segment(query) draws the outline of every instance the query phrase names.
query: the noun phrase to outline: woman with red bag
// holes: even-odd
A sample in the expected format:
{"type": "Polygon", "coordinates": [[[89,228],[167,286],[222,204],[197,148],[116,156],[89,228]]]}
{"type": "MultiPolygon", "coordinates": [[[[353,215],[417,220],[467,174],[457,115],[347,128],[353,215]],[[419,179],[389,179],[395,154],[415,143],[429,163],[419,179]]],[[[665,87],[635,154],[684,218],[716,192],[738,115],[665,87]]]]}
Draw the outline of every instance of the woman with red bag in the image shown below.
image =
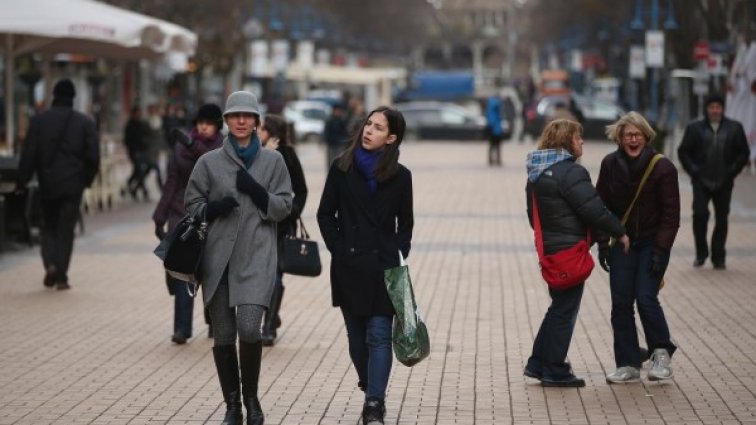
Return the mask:
{"type": "MultiPolygon", "coordinates": [[[[582,155],[582,126],[573,120],[556,119],[548,124],[542,133],[537,150],[529,153],[527,157],[528,180],[526,188],[529,223],[534,227],[533,201],[537,202],[544,255],[550,255],[571,248],[586,238],[589,231],[596,229],[613,236],[628,249],[629,240],[619,219],[608,211],[591,182],[589,174],[585,168],[575,161],[582,155]]],[[[564,387],[585,387],[585,381],[575,376],[566,358],[575,325],[584,287],[584,281],[565,289],[548,288],[552,302],[546,313],[535,340],[532,353],[524,370],[525,376],[540,380],[543,386],[564,387]]]]}

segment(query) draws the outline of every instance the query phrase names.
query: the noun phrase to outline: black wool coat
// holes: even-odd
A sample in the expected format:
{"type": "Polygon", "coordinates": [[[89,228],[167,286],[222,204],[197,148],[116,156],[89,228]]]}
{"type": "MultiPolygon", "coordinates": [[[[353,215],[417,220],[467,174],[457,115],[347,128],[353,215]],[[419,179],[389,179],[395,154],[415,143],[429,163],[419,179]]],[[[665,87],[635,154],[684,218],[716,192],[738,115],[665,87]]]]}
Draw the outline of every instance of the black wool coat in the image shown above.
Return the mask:
{"type": "Polygon", "coordinates": [[[20,158],[18,184],[25,185],[36,172],[38,177],[41,197],[45,199],[58,199],[64,197],[81,195],[84,190],[92,184],[99,169],[99,137],[93,120],[80,112],[74,111],[71,106],[55,106],[32,118],[20,158]]]}
{"type": "Polygon", "coordinates": [[[412,178],[410,171],[401,165],[396,175],[384,182],[380,182],[375,193],[370,192],[366,181],[354,167],[346,171],[341,170],[335,162],[329,170],[317,214],[318,223],[326,245],[331,253],[331,284],[333,305],[342,308],[355,316],[393,315],[394,311],[385,286],[383,275],[385,270],[399,265],[399,250],[405,258],[409,255],[414,222],[413,211],[412,178]]]}

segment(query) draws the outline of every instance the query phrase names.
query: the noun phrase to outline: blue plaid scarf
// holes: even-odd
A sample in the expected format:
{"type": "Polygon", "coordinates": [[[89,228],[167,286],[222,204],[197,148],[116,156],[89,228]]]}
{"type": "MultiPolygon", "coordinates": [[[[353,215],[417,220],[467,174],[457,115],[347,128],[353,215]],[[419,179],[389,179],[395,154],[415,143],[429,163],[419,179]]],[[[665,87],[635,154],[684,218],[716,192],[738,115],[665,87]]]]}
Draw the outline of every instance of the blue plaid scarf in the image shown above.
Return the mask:
{"type": "Polygon", "coordinates": [[[546,169],[559,162],[566,160],[574,160],[574,157],[569,153],[567,151],[554,149],[543,149],[527,153],[526,165],[529,182],[535,182],[546,169]]]}

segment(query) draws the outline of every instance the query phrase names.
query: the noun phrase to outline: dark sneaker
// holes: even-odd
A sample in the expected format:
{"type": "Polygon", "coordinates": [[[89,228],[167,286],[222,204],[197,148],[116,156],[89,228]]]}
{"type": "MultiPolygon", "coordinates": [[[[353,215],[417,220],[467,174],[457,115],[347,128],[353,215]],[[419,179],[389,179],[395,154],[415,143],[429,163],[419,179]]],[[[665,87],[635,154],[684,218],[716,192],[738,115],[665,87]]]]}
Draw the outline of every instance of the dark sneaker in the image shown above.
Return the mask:
{"type": "Polygon", "coordinates": [[[585,381],[582,379],[574,376],[570,376],[569,378],[557,380],[553,380],[545,378],[541,378],[541,382],[542,386],[547,387],[585,387],[585,381]]]}
{"type": "Polygon", "coordinates": [[[696,258],[695,260],[694,258],[693,266],[695,267],[699,267],[703,266],[705,262],[705,258],[696,258]]]}
{"type": "Polygon", "coordinates": [[[54,284],[56,285],[57,290],[69,290],[71,287],[68,282],[58,282],[54,284]]]}
{"type": "Polygon", "coordinates": [[[384,401],[380,400],[369,400],[365,402],[362,413],[362,425],[384,425],[385,409],[385,405],[384,401]]]}
{"type": "Polygon", "coordinates": [[[716,270],[725,270],[726,268],[726,266],[724,262],[717,262],[713,263],[713,268],[716,270]]]}
{"type": "Polygon", "coordinates": [[[541,374],[531,370],[527,367],[525,367],[523,375],[530,378],[541,380],[542,379],[542,375],[541,374]]]}
{"type": "Polygon", "coordinates": [[[54,275],[56,270],[55,266],[51,266],[46,267],[46,272],[45,276],[43,280],[43,285],[46,287],[52,287],[56,286],[56,284],[54,280],[54,275]]]}
{"type": "Polygon", "coordinates": [[[181,345],[186,343],[187,341],[191,336],[192,335],[187,335],[182,332],[175,332],[172,336],[171,340],[176,344],[181,345]]]}

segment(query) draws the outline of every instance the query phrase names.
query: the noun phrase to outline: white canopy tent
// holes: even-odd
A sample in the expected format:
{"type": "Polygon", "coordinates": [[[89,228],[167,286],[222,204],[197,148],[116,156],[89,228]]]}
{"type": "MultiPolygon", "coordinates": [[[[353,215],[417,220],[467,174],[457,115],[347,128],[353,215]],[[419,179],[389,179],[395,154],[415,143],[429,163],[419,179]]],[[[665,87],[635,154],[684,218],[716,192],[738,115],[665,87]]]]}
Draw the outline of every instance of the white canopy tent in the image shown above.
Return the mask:
{"type": "Polygon", "coordinates": [[[19,55],[35,52],[48,54],[65,53],[85,54],[91,56],[132,60],[141,59],[156,59],[168,53],[189,56],[194,54],[198,38],[193,32],[175,24],[92,0],[26,0],[20,1],[0,0],[0,37],[5,69],[6,137],[9,148],[13,146],[14,131],[13,110],[13,89],[15,58],[19,55]]]}

